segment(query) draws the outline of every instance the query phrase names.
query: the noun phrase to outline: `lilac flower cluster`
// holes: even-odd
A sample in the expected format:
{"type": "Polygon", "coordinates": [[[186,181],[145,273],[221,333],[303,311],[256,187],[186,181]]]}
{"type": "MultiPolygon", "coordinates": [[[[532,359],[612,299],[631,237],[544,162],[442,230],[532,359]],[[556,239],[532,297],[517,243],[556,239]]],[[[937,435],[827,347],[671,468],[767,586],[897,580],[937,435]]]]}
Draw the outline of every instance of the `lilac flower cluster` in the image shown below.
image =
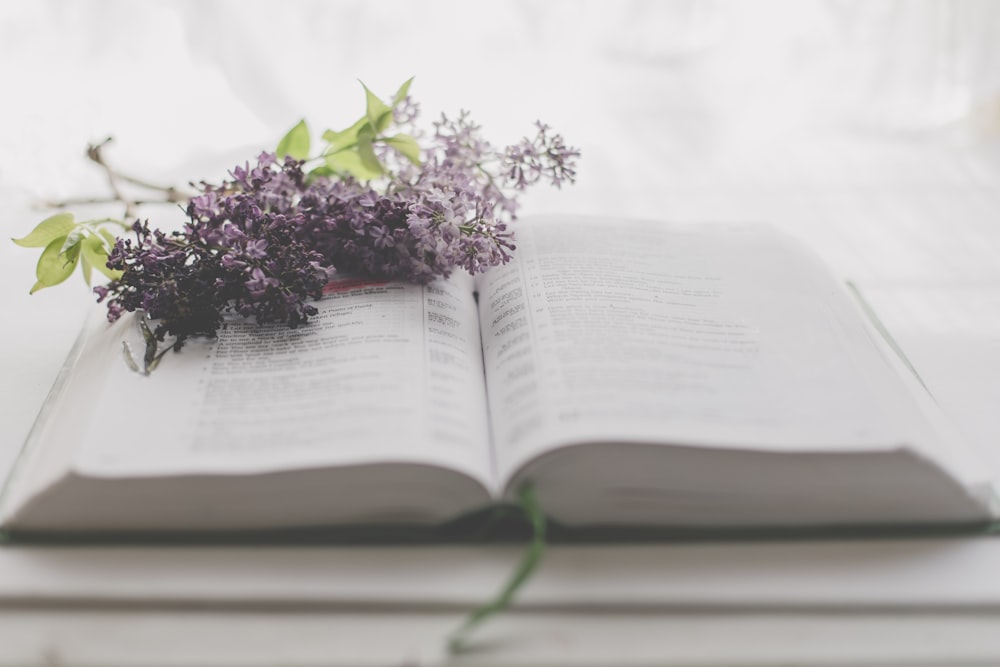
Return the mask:
{"type": "Polygon", "coordinates": [[[233,312],[265,322],[283,322],[295,328],[317,312],[307,299],[319,298],[332,273],[324,257],[297,238],[301,217],[261,207],[265,203],[279,198],[302,177],[294,163],[289,170],[275,171],[270,168],[274,158],[269,156],[252,171],[234,170],[238,183],[248,189],[222,195],[211,189],[190,201],[187,210],[190,221],[181,232],[166,234],[137,221],[133,226],[136,239],[120,238],[109,256],[108,267],[123,272],[120,278],[103,287],[95,287],[100,300],[108,299],[108,317],[113,321],[125,311],[142,310],[158,322],[155,334],[161,341],[166,334],[176,336],[180,343],[191,335],[215,335],[225,312],[233,312]]]}
{"type": "MultiPolygon", "coordinates": [[[[231,171],[232,180],[217,186],[203,184],[201,194],[191,199],[186,210],[188,220],[182,231],[166,234],[137,221],[133,227],[135,238],[119,239],[109,257],[108,266],[123,272],[120,278],[96,290],[101,301],[107,301],[109,319],[115,320],[125,311],[143,310],[158,323],[154,333],[159,340],[169,333],[181,342],[191,335],[214,335],[227,311],[256,319],[259,323],[280,322],[296,327],[317,311],[307,301],[321,297],[323,287],[336,272],[423,283],[449,275],[455,268],[475,273],[508,261],[515,246],[509,224],[516,214],[516,193],[544,179],[557,186],[574,179],[577,153],[540,123],[537,137],[499,151],[479,136],[479,129],[464,112],[455,119],[441,117],[418,166],[384,146],[378,147],[387,172],[385,177],[364,183],[347,174],[303,173],[304,161],[263,153],[252,168],[249,164],[231,171]]],[[[407,101],[396,109],[396,122],[411,122],[416,116],[416,106],[407,101]]]]}
{"type": "Polygon", "coordinates": [[[457,267],[475,273],[508,260],[515,244],[506,222],[495,219],[491,202],[481,200],[472,185],[455,180],[443,183],[433,176],[413,184],[401,184],[383,194],[350,181],[316,182],[304,192],[298,206],[304,217],[299,236],[326,257],[329,265],[342,272],[423,283],[448,275],[457,267]]]}
{"type": "Polygon", "coordinates": [[[575,161],[579,154],[579,150],[566,146],[561,135],[550,133],[551,127],[539,121],[536,125],[538,132],[533,139],[524,139],[518,144],[507,147],[504,152],[502,168],[508,183],[518,191],[537,183],[544,178],[548,178],[553,186],[559,188],[565,182],[572,183],[575,179],[575,161]]]}

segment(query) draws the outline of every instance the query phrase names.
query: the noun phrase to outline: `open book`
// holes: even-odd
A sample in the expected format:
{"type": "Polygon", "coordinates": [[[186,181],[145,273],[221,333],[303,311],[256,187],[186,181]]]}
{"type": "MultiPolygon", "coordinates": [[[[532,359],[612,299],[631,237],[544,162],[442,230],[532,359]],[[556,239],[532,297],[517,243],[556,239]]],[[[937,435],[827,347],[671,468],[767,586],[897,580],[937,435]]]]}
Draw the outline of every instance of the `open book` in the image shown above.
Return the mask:
{"type": "Polygon", "coordinates": [[[462,275],[426,286],[334,280],[310,325],[293,330],[232,320],[213,341],[191,340],[180,354],[169,354],[150,377],[131,371],[122,360],[123,343],[142,354],[135,319],[88,325],[40,417],[3,495],[2,526],[13,531],[187,531],[378,524],[435,524],[514,497],[520,484],[530,481],[546,514],[563,524],[725,527],[972,523],[992,520],[992,487],[960,440],[951,437],[919,382],[872,327],[853,298],[806,249],[768,227],[757,225],[670,225],[608,220],[547,218],[520,221],[516,259],[475,279],[462,275]]]}

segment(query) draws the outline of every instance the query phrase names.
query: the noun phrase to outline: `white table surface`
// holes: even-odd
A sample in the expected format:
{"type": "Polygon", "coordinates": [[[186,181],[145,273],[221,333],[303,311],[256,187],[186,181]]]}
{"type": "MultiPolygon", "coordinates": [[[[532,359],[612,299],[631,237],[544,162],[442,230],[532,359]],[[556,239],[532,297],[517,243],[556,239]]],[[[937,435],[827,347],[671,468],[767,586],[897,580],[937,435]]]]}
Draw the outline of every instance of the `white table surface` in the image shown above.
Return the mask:
{"type": "MultiPolygon", "coordinates": [[[[908,133],[852,124],[859,107],[845,103],[853,77],[842,66],[846,15],[832,16],[834,3],[773,1],[756,3],[431,3],[302,2],[281,9],[258,3],[31,3],[0,5],[0,84],[9,94],[0,109],[0,185],[3,235],[20,236],[47,213],[35,206],[40,199],[102,193],[102,176],[81,158],[85,143],[115,134],[109,160],[165,182],[220,178],[229,166],[270,145],[303,114],[316,124],[345,125],[361,108],[355,77],[387,92],[412,74],[427,116],[469,107],[498,141],[514,140],[540,115],[585,151],[578,185],[560,192],[538,192],[525,198],[524,213],[566,212],[686,220],[769,220],[806,241],[843,277],[859,284],[941,403],[1000,476],[1000,127],[990,81],[982,81],[962,122],[908,133]],[[676,18],[692,6],[703,12],[695,23],[676,18]]],[[[483,628],[476,649],[459,664],[1000,664],[1000,539],[982,538],[888,539],[554,548],[511,612],[483,628]]],[[[517,548],[51,547],[0,546],[0,665],[207,665],[434,664],[446,662],[442,639],[470,608],[496,590],[517,556],[517,548]]],[[[28,297],[35,256],[8,243],[0,245],[0,471],[12,462],[91,303],[81,281],[28,297]]],[[[148,211],[153,220],[177,221],[170,208],[148,211]]],[[[996,27],[995,12],[980,7],[982,22],[996,27]]]]}

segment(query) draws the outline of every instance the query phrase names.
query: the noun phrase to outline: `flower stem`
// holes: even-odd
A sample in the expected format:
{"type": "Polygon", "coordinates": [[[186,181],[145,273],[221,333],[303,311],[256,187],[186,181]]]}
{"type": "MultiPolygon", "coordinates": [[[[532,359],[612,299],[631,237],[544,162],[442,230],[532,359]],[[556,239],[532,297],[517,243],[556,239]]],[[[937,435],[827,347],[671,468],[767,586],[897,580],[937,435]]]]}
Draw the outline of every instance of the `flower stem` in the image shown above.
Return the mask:
{"type": "Polygon", "coordinates": [[[112,193],[111,197],[72,198],[63,200],[45,202],[46,206],[54,208],[64,208],[75,205],[114,203],[122,203],[125,207],[124,219],[135,219],[138,206],[155,203],[184,203],[193,195],[173,186],[162,186],[117,171],[105,159],[103,150],[112,140],[112,136],[99,143],[87,145],[86,156],[103,169],[112,193]],[[128,196],[121,186],[125,183],[163,194],[162,198],[139,199],[128,196]]]}

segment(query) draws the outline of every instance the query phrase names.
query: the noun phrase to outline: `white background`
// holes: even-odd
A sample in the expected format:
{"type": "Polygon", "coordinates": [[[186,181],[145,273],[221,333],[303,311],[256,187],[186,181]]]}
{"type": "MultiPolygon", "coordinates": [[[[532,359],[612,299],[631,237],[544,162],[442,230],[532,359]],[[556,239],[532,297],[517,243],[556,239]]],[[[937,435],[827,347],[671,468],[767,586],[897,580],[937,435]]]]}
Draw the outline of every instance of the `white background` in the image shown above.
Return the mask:
{"type": "MultiPolygon", "coordinates": [[[[496,144],[516,141],[540,117],[584,151],[577,186],[528,195],[522,213],[565,212],[690,220],[769,220],[808,242],[844,278],[856,281],[902,344],[940,402],[1000,473],[1000,4],[986,0],[534,1],[453,2],[353,1],[17,2],[0,0],[0,473],[12,462],[86,313],[96,308],[78,275],[62,286],[28,297],[36,255],[1,239],[22,235],[49,213],[38,204],[49,199],[107,195],[103,174],[82,157],[87,143],[115,137],[105,156],[123,170],[168,184],[222,179],[227,169],[270,147],[302,116],[317,130],[344,127],[362,112],[360,79],[386,96],[411,75],[426,119],[468,108],[496,144]]],[[[968,591],[995,610],[1000,598],[977,581],[997,581],[994,540],[936,543],[925,554],[873,544],[843,545],[857,560],[831,584],[854,600],[896,600],[933,583],[937,601],[962,606],[968,591]],[[946,555],[969,550],[983,557],[955,563],[946,555]],[[909,558],[927,568],[915,573],[899,564],[909,558]]],[[[80,555],[7,550],[6,591],[30,597],[49,584],[58,598],[87,582],[84,599],[101,594],[120,568],[106,552],[95,556],[107,569],[91,569],[80,555]]],[[[41,611],[29,618],[16,609],[3,618],[21,628],[23,655],[41,656],[39,645],[81,656],[130,645],[114,619],[96,636],[72,618],[41,611]],[[66,624],[61,645],[46,631],[54,619],[66,624]]],[[[760,562],[774,568],[732,567],[735,550],[705,546],[719,568],[754,590],[741,604],[765,599],[788,571],[769,555],[760,562]]],[[[939,656],[974,650],[973,642],[947,641],[979,625],[936,623],[896,646],[937,646],[939,656]]],[[[803,600],[820,600],[831,565],[789,556],[803,573],[793,584],[803,600]]],[[[131,596],[156,595],[143,587],[171,569],[157,550],[127,556],[138,572],[131,596]]],[[[769,624],[772,653],[742,650],[760,636],[756,617],[739,617],[752,624],[733,654],[796,657],[781,625],[769,624]]],[[[717,593],[714,574],[688,580],[688,562],[669,571],[693,590],[685,600],[696,606],[717,593]]],[[[851,649],[838,635],[847,622],[843,615],[819,621],[831,648],[851,649]]],[[[170,206],[144,210],[156,225],[177,225],[182,215],[170,206]]],[[[260,586],[284,587],[269,561],[249,578],[260,586]]],[[[468,596],[493,587],[493,578],[476,575],[468,596]]],[[[121,212],[98,207],[75,209],[80,216],[121,212]]],[[[205,567],[204,553],[188,554],[194,571],[205,567]]],[[[717,644],[692,636],[700,656],[717,644]]],[[[200,630],[207,647],[220,622],[200,630]]],[[[857,635],[876,641],[865,620],[857,635]]],[[[153,424],[168,406],[150,406],[153,424]]],[[[594,578],[619,596],[616,581],[594,578]]],[[[249,590],[236,574],[232,591],[249,590]]],[[[468,559],[453,563],[457,570],[476,565],[468,559]]],[[[571,576],[558,591],[576,591],[571,576]]],[[[182,647],[166,634],[162,646],[182,647]]]]}

